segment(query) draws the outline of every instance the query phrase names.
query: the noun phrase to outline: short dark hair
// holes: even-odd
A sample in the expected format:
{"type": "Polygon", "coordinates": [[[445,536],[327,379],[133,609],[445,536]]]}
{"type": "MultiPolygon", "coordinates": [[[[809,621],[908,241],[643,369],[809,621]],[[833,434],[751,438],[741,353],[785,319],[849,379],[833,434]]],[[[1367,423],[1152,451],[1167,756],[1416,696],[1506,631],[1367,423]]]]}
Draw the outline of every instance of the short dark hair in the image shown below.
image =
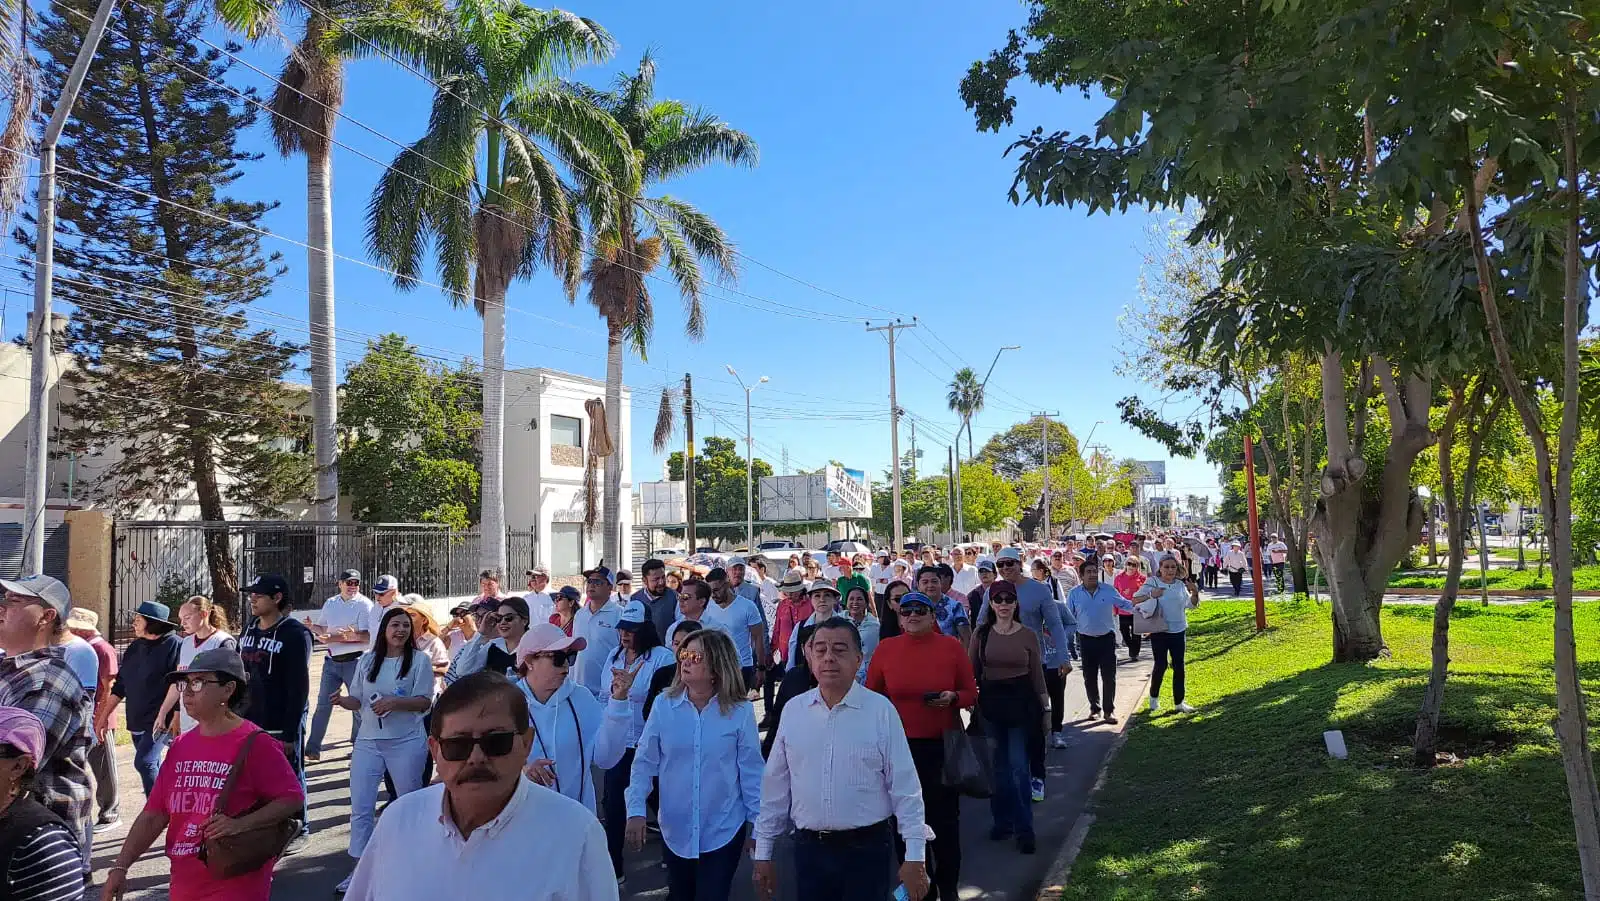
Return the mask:
{"type": "Polygon", "coordinates": [[[504,582],[500,568],[492,567],[481,570],[479,576],[480,580],[486,579],[498,582],[504,582]]]}
{"type": "Polygon", "coordinates": [[[172,623],[147,617],[141,616],[145,623],[145,628],[147,632],[156,637],[164,636],[176,630],[178,626],[172,623]]]}
{"type": "MultiPolygon", "coordinates": [[[[863,646],[859,630],[855,624],[846,617],[834,616],[814,626],[813,635],[823,630],[845,630],[850,634],[854,648],[858,652],[862,652],[863,646]]],[[[809,637],[807,637],[807,643],[809,643],[809,637]]]]}
{"type": "Polygon", "coordinates": [[[249,687],[247,682],[233,679],[219,674],[222,684],[231,684],[235,687],[228,703],[229,709],[234,713],[240,715],[249,708],[250,701],[249,694],[249,687]]]}
{"type": "Polygon", "coordinates": [[[695,620],[681,620],[674,624],[671,630],[674,639],[692,634],[704,628],[700,622],[695,620]]]}
{"type": "Polygon", "coordinates": [[[939,563],[934,567],[937,571],[940,578],[953,580],[954,576],[954,570],[949,564],[939,563]]]}
{"type": "Polygon", "coordinates": [[[931,574],[937,577],[942,577],[938,567],[934,565],[925,565],[918,569],[916,577],[916,581],[920,581],[923,575],[927,574],[931,574]]]}
{"type": "Polygon", "coordinates": [[[646,576],[650,573],[656,570],[665,570],[665,564],[661,559],[651,558],[644,563],[641,569],[641,577],[646,576]]]}
{"type": "Polygon", "coordinates": [[[690,592],[698,599],[709,600],[711,595],[711,589],[709,583],[697,578],[693,578],[682,581],[679,592],[690,592]]]}
{"type": "Polygon", "coordinates": [[[530,721],[530,713],[526,698],[522,691],[501,674],[486,669],[461,678],[446,688],[435,703],[431,712],[430,733],[434,739],[442,738],[444,721],[450,714],[495,700],[502,700],[509,705],[512,720],[519,732],[525,731],[530,721]]]}

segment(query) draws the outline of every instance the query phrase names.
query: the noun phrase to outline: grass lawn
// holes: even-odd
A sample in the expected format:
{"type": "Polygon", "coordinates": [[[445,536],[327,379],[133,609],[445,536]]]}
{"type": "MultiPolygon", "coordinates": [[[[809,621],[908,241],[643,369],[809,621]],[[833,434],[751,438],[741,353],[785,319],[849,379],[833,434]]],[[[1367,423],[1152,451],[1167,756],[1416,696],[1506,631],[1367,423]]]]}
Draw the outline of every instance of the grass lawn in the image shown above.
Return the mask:
{"type": "MultiPolygon", "coordinates": [[[[1093,806],[1097,817],[1066,886],[1065,898],[1127,901],[1300,899],[1304,901],[1473,901],[1578,898],[1583,894],[1564,779],[1551,724],[1555,715],[1550,604],[1458,608],[1452,622],[1452,670],[1443,713],[1444,748],[1462,756],[1459,762],[1421,771],[1410,764],[1409,740],[1426,679],[1432,610],[1422,606],[1386,608],[1382,625],[1394,657],[1369,664],[1331,665],[1329,608],[1306,601],[1270,605],[1268,632],[1255,636],[1250,603],[1206,603],[1191,616],[1188,634],[1188,700],[1201,709],[1195,716],[1138,714],[1093,806]],[[1320,734],[1331,727],[1344,730],[1351,758],[1341,762],[1327,757],[1320,734]]],[[[1579,654],[1590,699],[1600,690],[1600,604],[1579,604],[1576,610],[1579,654]]]]}
{"type": "MultiPolygon", "coordinates": [[[[1488,584],[1490,588],[1514,589],[1549,589],[1551,585],[1550,567],[1546,564],[1541,577],[1536,563],[1530,563],[1528,568],[1520,572],[1514,569],[1491,569],[1488,574],[1488,584]]],[[[1444,582],[1444,575],[1394,574],[1389,581],[1390,587],[1418,588],[1441,588],[1444,582]]],[[[1574,569],[1574,588],[1580,591],[1600,591],[1600,565],[1590,565],[1574,569]]],[[[1481,588],[1481,580],[1475,557],[1469,560],[1461,579],[1462,590],[1481,588]]]]}

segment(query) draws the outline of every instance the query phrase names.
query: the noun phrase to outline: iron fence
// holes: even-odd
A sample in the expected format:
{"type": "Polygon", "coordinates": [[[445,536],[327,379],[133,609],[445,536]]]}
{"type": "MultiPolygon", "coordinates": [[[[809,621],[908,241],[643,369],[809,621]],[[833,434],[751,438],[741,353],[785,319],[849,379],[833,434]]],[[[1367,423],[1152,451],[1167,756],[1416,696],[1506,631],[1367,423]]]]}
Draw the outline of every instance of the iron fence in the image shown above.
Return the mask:
{"type": "MultiPolygon", "coordinates": [[[[111,584],[112,610],[118,639],[129,639],[133,612],[141,601],[157,600],[175,610],[191,594],[214,595],[213,570],[207,546],[216,548],[219,568],[231,567],[240,589],[262,574],[278,574],[288,580],[295,609],[311,609],[335,592],[340,571],[357,568],[368,583],[382,573],[396,576],[403,592],[435,597],[476,594],[481,566],[481,534],[427,525],[252,521],[216,522],[170,521],[116,521],[113,526],[111,584]]],[[[507,530],[507,562],[510,573],[518,573],[534,564],[534,533],[507,530]]],[[[236,623],[240,610],[228,611],[236,623]]]]}

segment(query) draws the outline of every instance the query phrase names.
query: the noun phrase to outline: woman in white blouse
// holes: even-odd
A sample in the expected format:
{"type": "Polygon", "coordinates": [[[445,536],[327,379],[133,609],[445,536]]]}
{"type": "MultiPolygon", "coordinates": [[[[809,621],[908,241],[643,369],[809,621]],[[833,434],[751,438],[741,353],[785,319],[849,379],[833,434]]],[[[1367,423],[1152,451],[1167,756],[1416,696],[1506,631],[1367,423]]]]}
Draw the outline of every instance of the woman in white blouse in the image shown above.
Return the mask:
{"type": "Polygon", "coordinates": [[[655,670],[673,663],[673,652],[663,647],[643,601],[630,601],[615,625],[620,645],[606,658],[602,675],[610,673],[611,691],[596,755],[606,767],[602,816],[614,869],[619,879],[623,875],[622,854],[627,818],[625,799],[634,770],[635,748],[645,724],[643,711],[655,670]]]}
{"type": "Polygon", "coordinates": [[[533,738],[525,772],[531,780],[579,802],[594,812],[598,796],[592,770],[595,765],[608,769],[616,764],[621,752],[601,754],[603,710],[598,700],[568,675],[579,651],[586,646],[585,638],[567,636],[559,626],[543,622],[527,632],[517,648],[518,685],[528,701],[533,738]]]}
{"type": "MultiPolygon", "coordinates": [[[[331,699],[337,706],[362,713],[351,759],[350,790],[351,799],[350,856],[359,860],[372,834],[378,784],[387,770],[400,796],[420,788],[428,747],[424,719],[433,702],[435,677],[429,658],[416,648],[413,637],[413,620],[405,608],[396,604],[385,611],[374,636],[373,648],[359,658],[350,694],[331,699]]],[[[348,876],[337,889],[344,892],[351,882],[348,876]]]]}
{"type": "Polygon", "coordinates": [[[731,639],[719,630],[705,629],[691,635],[680,649],[674,684],[658,698],[638,742],[631,783],[626,793],[628,842],[633,849],[643,847],[646,803],[654,779],[660,777],[658,819],[665,848],[669,901],[728,897],[743,851],[755,844],[749,830],[758,816],[763,766],[753,707],[747,700],[736,650],[731,639]]]}

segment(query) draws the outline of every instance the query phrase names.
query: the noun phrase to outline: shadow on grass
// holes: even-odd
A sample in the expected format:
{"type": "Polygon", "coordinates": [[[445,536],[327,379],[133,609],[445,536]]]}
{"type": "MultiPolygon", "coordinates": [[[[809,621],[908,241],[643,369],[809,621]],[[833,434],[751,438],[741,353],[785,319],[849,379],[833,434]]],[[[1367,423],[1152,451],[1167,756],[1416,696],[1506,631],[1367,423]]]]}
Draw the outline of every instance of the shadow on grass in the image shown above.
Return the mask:
{"type": "Polygon", "coordinates": [[[1535,672],[1468,672],[1451,678],[1442,723],[1444,734],[1468,756],[1460,765],[1423,770],[1410,767],[1409,740],[1427,672],[1420,668],[1328,663],[1218,698],[1193,718],[1141,722],[1113,765],[1111,779],[1094,803],[1099,817],[1075,869],[1066,897],[1085,899],[1355,899],[1366,900],[1571,898],[1582,895],[1565,789],[1548,726],[1554,698],[1535,672]],[[1345,762],[1328,758],[1320,734],[1331,727],[1345,730],[1352,754],[1345,762]]]}

